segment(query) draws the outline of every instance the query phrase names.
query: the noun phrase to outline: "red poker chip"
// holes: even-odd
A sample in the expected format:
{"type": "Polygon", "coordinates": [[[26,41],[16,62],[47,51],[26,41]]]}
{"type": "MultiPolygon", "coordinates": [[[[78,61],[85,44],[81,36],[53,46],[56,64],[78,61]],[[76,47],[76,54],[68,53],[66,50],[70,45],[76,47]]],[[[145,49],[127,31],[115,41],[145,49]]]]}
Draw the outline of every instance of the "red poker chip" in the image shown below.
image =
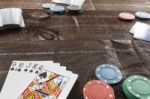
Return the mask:
{"type": "Polygon", "coordinates": [[[135,15],[130,13],[120,13],[118,17],[120,20],[131,21],[135,19],[135,15]]]}
{"type": "Polygon", "coordinates": [[[114,91],[113,90],[111,86],[102,81],[98,80],[91,80],[93,81],[89,81],[89,82],[85,84],[83,91],[84,99],[115,99],[114,91]]]}

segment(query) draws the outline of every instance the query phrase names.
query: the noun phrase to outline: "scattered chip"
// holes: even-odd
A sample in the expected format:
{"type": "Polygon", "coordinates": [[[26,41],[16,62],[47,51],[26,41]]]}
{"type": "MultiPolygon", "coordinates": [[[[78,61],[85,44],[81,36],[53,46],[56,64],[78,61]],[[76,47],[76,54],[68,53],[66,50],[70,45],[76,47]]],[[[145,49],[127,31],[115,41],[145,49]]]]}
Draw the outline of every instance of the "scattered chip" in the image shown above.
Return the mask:
{"type": "Polygon", "coordinates": [[[143,76],[137,75],[133,75],[129,77],[124,81],[123,86],[123,90],[126,95],[129,99],[150,99],[150,80],[147,78],[143,76]]]}
{"type": "Polygon", "coordinates": [[[53,6],[55,7],[51,7],[50,10],[51,11],[56,14],[63,14],[65,11],[65,7],[61,6],[53,6]]]}
{"type": "Polygon", "coordinates": [[[50,9],[52,7],[57,6],[53,3],[43,3],[42,6],[42,8],[50,9]]]}
{"type": "Polygon", "coordinates": [[[133,21],[135,18],[134,14],[128,13],[120,13],[118,17],[120,20],[129,21],[133,21]]]}
{"type": "Polygon", "coordinates": [[[99,65],[96,69],[95,71],[96,77],[97,79],[102,80],[107,83],[111,84],[115,84],[121,81],[122,79],[122,72],[119,70],[121,69],[119,69],[115,66],[111,64],[101,64],[103,65],[99,65]]]}
{"type": "Polygon", "coordinates": [[[146,20],[150,19],[150,13],[144,12],[137,12],[136,11],[135,16],[137,19],[146,20]]]}
{"type": "Polygon", "coordinates": [[[104,82],[99,80],[91,80],[93,81],[89,81],[89,82],[85,84],[83,91],[84,99],[115,99],[114,91],[111,86],[104,82]]]}
{"type": "Polygon", "coordinates": [[[76,11],[81,10],[81,7],[79,6],[72,5],[67,7],[70,11],[71,10],[76,11]]]}

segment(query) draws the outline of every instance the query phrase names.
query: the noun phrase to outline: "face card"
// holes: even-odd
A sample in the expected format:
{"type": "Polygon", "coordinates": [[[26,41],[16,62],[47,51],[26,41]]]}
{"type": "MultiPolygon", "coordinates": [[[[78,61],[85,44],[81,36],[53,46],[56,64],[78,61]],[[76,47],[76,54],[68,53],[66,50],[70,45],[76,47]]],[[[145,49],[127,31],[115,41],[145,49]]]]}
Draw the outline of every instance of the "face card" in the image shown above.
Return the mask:
{"type": "Polygon", "coordinates": [[[26,89],[19,97],[19,99],[31,99],[29,98],[36,99],[66,99],[70,91],[76,80],[78,76],[74,74],[68,72],[64,72],[59,74],[60,71],[56,72],[58,73],[55,72],[44,70],[30,83],[30,84],[26,89]]]}
{"type": "MultiPolygon", "coordinates": [[[[18,76],[16,81],[15,79],[16,83],[17,82],[15,86],[12,86],[12,83],[10,81],[12,80],[7,81],[10,83],[8,84],[7,82],[7,87],[5,87],[5,91],[3,91],[3,96],[6,98],[10,98],[11,96],[11,99],[16,99],[16,97],[18,97],[25,88],[26,88],[36,75],[44,68],[45,68],[45,69],[49,67],[53,68],[55,67],[57,68],[58,66],[60,70],[60,64],[56,63],[57,64],[53,64],[52,61],[18,61],[21,62],[23,65],[23,63],[26,64],[22,67],[24,67],[22,72],[19,74],[19,78],[18,76]],[[9,89],[14,89],[12,90],[9,89]],[[9,97],[8,95],[9,93],[9,97]],[[29,68],[26,68],[27,67],[29,68]],[[18,91],[15,91],[16,90],[18,91]],[[20,91],[20,94],[19,93],[20,91]]],[[[66,70],[66,68],[65,67],[61,67],[62,69],[63,71],[63,69],[66,70]]],[[[14,74],[14,75],[18,75],[16,74],[18,73],[14,74]]]]}

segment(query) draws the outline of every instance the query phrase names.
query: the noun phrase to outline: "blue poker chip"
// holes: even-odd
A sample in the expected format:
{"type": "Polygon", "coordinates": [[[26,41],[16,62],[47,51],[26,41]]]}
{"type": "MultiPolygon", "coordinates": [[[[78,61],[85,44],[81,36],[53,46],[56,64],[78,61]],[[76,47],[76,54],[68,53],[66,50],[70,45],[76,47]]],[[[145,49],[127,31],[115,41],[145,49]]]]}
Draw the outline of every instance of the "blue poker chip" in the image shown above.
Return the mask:
{"type": "Polygon", "coordinates": [[[122,73],[119,68],[118,68],[115,66],[111,64],[103,64],[101,65],[100,65],[96,68],[95,72],[96,76],[96,78],[110,84],[115,84],[121,81],[123,77],[122,73]]]}
{"type": "Polygon", "coordinates": [[[54,13],[59,14],[63,14],[65,11],[65,7],[61,6],[54,6],[50,8],[50,12],[51,11],[54,13]]]}
{"type": "Polygon", "coordinates": [[[150,19],[150,13],[144,12],[136,12],[135,15],[136,18],[141,19],[150,19]]]}

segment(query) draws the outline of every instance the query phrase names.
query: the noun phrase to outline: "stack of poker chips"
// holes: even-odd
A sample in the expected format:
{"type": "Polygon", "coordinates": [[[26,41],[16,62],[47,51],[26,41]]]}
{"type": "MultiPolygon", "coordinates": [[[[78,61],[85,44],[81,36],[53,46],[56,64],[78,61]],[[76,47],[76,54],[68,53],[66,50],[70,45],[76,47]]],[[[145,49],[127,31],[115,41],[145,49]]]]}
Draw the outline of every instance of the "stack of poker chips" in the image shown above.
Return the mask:
{"type": "Polygon", "coordinates": [[[99,80],[95,80],[89,81],[89,82],[85,84],[83,91],[84,99],[115,99],[114,91],[112,87],[108,84],[115,84],[119,83],[122,79],[123,77],[122,73],[119,68],[118,68],[115,66],[111,64],[101,64],[103,65],[99,65],[95,70],[95,72],[96,78],[99,80]]]}
{"type": "Polygon", "coordinates": [[[122,87],[125,94],[128,98],[129,99],[150,99],[150,79],[147,78],[143,76],[137,75],[131,75],[133,76],[129,76],[123,83],[123,86],[122,87]]]}

